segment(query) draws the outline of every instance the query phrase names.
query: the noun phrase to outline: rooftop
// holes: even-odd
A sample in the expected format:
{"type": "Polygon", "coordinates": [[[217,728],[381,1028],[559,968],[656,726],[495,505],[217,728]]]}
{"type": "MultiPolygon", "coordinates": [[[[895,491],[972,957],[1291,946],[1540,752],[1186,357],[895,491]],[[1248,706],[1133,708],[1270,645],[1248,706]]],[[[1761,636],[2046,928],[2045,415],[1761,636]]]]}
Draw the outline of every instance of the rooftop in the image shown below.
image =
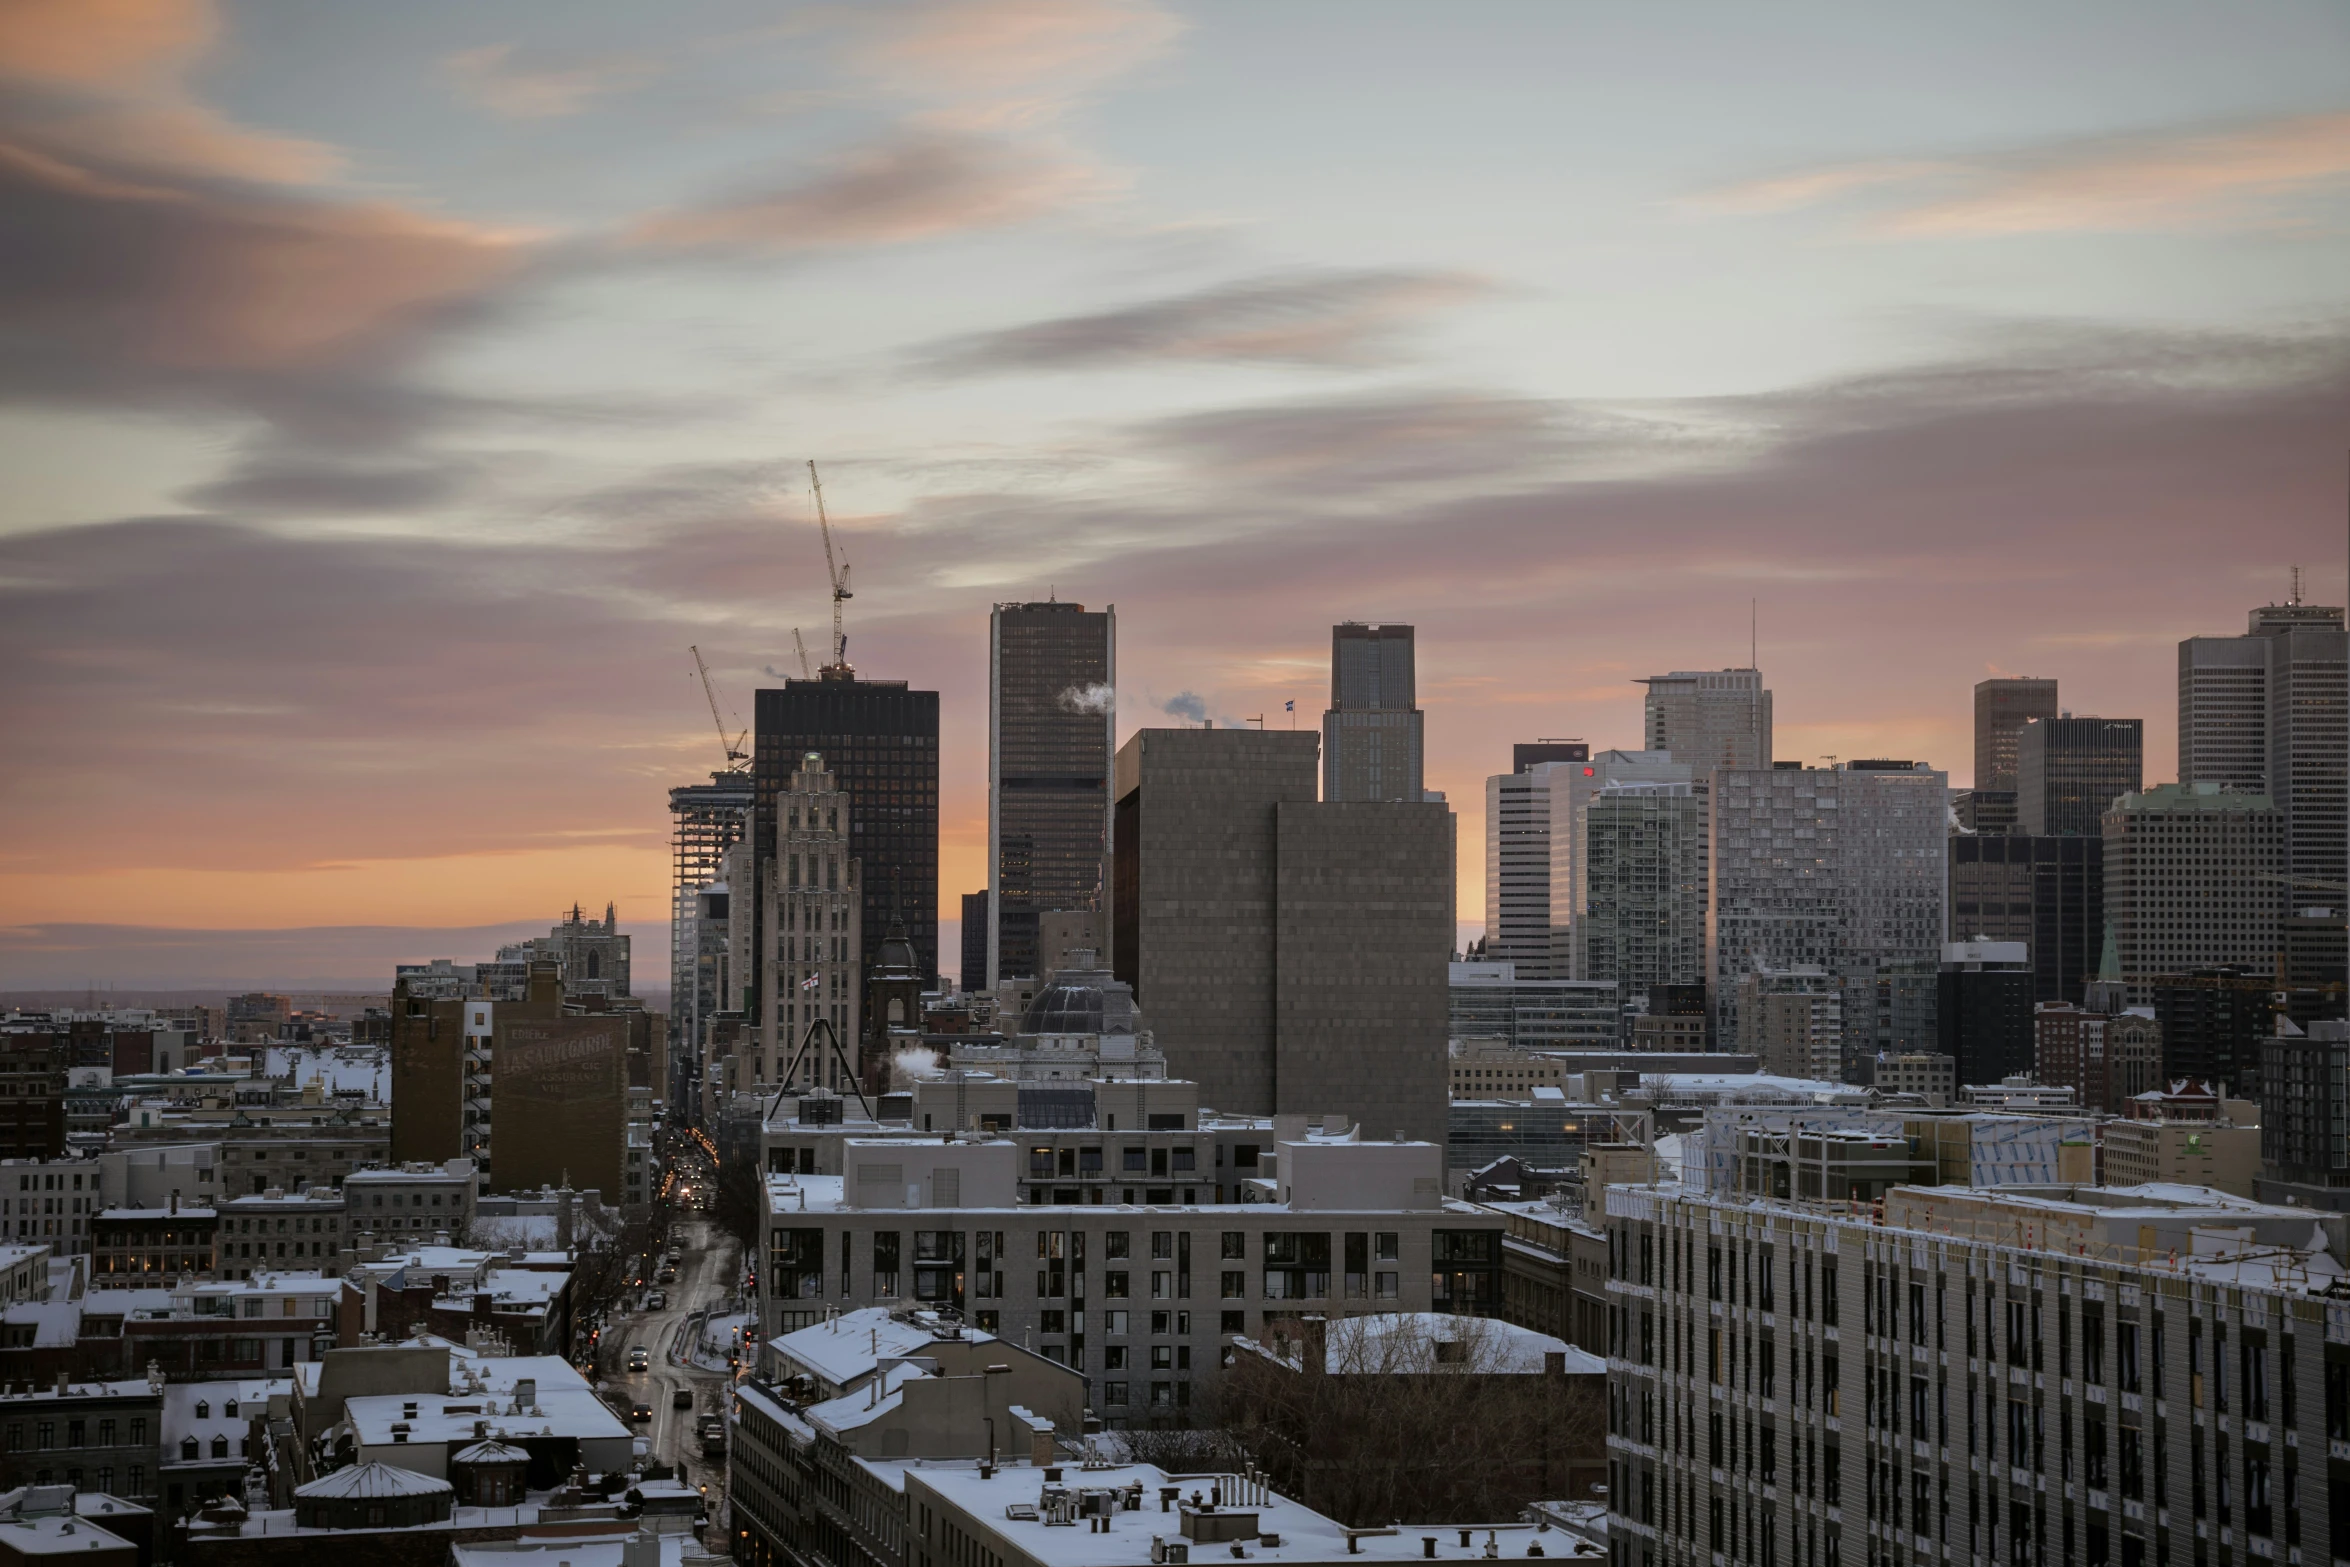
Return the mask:
{"type": "MultiPolygon", "coordinates": [[[[1046,1481],[1041,1470],[1024,1464],[1003,1465],[983,1480],[975,1463],[867,1464],[894,1488],[918,1484],[933,1490],[1023,1557],[1057,1567],[1149,1567],[1155,1542],[1185,1538],[1182,1512],[1195,1496],[1205,1504],[1218,1484],[1235,1497],[1244,1483],[1237,1476],[1171,1475],[1151,1464],[1065,1466],[1060,1483],[1046,1481]],[[1045,1521],[1056,1498],[1082,1504],[1083,1497],[1114,1492],[1141,1505],[1107,1512],[1108,1534],[1045,1521]],[[1162,1512],[1162,1495],[1172,1489],[1178,1500],[1162,1512]]],[[[1267,1492],[1262,1503],[1216,1507],[1213,1514],[1253,1515],[1259,1535],[1238,1537],[1249,1554],[1296,1562],[1337,1562],[1351,1555],[1374,1561],[1455,1560],[1485,1557],[1487,1539],[1494,1538],[1499,1556],[1522,1557],[1538,1542],[1544,1556],[1599,1558],[1604,1552],[1544,1523],[1351,1529],[1291,1499],[1267,1492]],[[1278,1547],[1260,1544],[1265,1533],[1278,1536],[1278,1547]]],[[[1192,1547],[1206,1561],[1209,1547],[1203,1540],[1192,1547]]]]}

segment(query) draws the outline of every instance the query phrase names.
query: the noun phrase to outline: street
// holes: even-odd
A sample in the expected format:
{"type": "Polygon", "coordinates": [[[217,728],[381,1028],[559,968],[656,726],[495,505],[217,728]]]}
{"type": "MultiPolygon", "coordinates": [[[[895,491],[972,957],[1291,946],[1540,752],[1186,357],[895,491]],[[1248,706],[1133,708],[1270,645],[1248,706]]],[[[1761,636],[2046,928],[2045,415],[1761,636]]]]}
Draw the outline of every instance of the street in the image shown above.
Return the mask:
{"type": "Polygon", "coordinates": [[[728,1376],[692,1366],[685,1358],[701,1314],[723,1310],[738,1276],[738,1244],[702,1214],[680,1215],[672,1230],[670,1245],[678,1252],[677,1276],[661,1309],[639,1313],[617,1322],[606,1335],[607,1383],[616,1393],[650,1404],[653,1414],[648,1427],[650,1459],[674,1466],[679,1479],[693,1485],[708,1484],[713,1498],[724,1492],[725,1458],[703,1459],[693,1426],[700,1415],[724,1412],[728,1376]],[[629,1353],[640,1345],[649,1352],[649,1370],[634,1373],[627,1369],[629,1353]],[[692,1391],[693,1408],[674,1408],[674,1395],[680,1388],[692,1391]]]}

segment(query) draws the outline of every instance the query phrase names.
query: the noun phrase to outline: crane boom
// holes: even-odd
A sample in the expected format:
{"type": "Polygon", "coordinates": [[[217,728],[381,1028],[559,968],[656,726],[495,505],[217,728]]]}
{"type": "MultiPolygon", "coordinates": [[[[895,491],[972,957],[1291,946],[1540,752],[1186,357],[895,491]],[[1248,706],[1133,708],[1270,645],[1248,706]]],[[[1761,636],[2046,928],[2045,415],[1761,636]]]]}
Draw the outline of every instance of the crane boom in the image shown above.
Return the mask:
{"type": "Polygon", "coordinates": [[[798,660],[804,678],[815,679],[814,671],[811,666],[806,647],[799,628],[795,627],[793,633],[798,660]]]}
{"type": "Polygon", "coordinates": [[[696,645],[690,648],[712,717],[730,771],[739,762],[747,759],[747,753],[740,749],[742,742],[748,736],[746,730],[729,739],[706,664],[696,645]]]}
{"type": "Polygon", "coordinates": [[[811,458],[808,462],[813,494],[826,556],[833,612],[832,667],[846,669],[846,662],[842,604],[852,596],[848,563],[838,560],[824,505],[820,479],[815,461],[811,458]]]}

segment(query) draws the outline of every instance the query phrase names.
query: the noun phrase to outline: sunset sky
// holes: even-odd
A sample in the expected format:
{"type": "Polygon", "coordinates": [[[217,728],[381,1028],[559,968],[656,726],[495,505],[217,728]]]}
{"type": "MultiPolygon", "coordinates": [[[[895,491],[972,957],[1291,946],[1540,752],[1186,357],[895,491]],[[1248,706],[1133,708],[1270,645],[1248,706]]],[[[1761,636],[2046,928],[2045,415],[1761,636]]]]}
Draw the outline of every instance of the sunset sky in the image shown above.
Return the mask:
{"type": "Polygon", "coordinates": [[[1415,622],[1431,777],[1459,809],[1461,918],[1481,917],[1483,778],[1536,735],[1637,744],[1641,673],[1744,663],[1753,602],[1783,757],[1899,755],[1970,773],[1970,685],[1997,672],[2058,676],[2067,708],[2146,719],[2149,779],[2175,776],[2175,641],[2234,629],[2304,564],[2311,596],[2342,602],[2350,435],[2350,10],[2336,0],[2251,5],[1151,4],[1072,0],[835,4],[0,0],[0,988],[141,978],[162,928],[204,933],[170,973],[292,979],[217,932],[373,926],[349,973],[450,949],[450,933],[617,901],[647,978],[665,979],[666,791],[720,760],[687,647],[698,642],[734,712],[791,668],[795,625],[820,653],[829,613],[803,462],[816,458],[855,573],[851,662],[943,693],[942,898],[984,885],[987,607],[1046,594],[1118,607],[1121,733],[1190,715],[1319,722],[1333,619],[1415,622]]]}

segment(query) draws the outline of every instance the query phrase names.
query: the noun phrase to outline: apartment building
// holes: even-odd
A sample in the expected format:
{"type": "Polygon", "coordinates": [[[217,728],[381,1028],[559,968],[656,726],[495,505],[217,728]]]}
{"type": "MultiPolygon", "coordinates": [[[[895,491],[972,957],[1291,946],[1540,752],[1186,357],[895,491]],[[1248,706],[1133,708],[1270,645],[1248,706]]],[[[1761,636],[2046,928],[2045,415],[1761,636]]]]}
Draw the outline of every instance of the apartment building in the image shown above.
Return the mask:
{"type": "MultiPolygon", "coordinates": [[[[1437,1143],[1361,1141],[1309,1131],[1299,1119],[1258,1145],[1228,1144],[1185,1131],[1195,1163],[1205,1146],[1247,1151],[1247,1166],[1202,1173],[1194,1186],[1111,1185],[1120,1201],[1094,1200],[1079,1158],[1063,1188],[1056,1140],[1034,1131],[842,1137],[833,1148],[843,1174],[800,1173],[800,1153],[771,1144],[769,1164],[794,1166],[764,1181],[763,1339],[821,1322],[828,1312],[902,1303],[960,1311],[979,1330],[1000,1335],[1094,1378],[1095,1407],[1112,1425],[1187,1409],[1198,1385],[1218,1372],[1231,1339],[1301,1315],[1401,1310],[1499,1314],[1503,1222],[1494,1213],[1443,1197],[1443,1152],[1437,1143]],[[1025,1204],[1021,1171],[1052,1162],[1055,1175],[1029,1177],[1025,1204]]],[[[1070,1152],[1098,1149],[1102,1164],[1154,1151],[1146,1137],[1084,1130],[1070,1152]]]]}
{"type": "Polygon", "coordinates": [[[1720,1561],[1836,1567],[1846,1563],[2178,1564],[2314,1560],[2350,1546],[2350,1494],[2331,1455],[2350,1434],[2350,1319],[2338,1304],[2350,1221],[2184,1187],[1893,1188],[1877,1209],[1713,1195],[1662,1184],[1609,1189],[1611,1557],[1630,1567],[1720,1561]]]}

